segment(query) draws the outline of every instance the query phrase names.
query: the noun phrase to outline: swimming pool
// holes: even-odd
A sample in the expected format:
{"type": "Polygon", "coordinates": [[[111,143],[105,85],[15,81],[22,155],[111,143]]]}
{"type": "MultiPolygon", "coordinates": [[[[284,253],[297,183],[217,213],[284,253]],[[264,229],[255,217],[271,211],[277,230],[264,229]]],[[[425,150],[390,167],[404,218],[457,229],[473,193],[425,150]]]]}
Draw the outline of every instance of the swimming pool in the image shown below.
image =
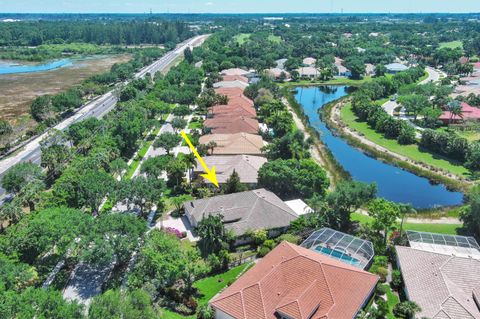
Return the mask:
{"type": "Polygon", "coordinates": [[[342,261],[346,263],[355,266],[359,266],[361,262],[357,259],[347,255],[341,251],[337,250],[335,250],[325,247],[319,246],[315,246],[315,250],[323,254],[342,261]]]}

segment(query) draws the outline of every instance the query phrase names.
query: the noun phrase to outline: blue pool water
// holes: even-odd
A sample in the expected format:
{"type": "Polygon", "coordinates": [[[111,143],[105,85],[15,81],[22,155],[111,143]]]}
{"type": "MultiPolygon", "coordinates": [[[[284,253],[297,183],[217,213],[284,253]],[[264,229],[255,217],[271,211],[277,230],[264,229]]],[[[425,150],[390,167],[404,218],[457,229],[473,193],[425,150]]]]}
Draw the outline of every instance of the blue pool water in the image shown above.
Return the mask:
{"type": "Polygon", "coordinates": [[[344,254],[343,252],[320,246],[316,246],[318,247],[315,247],[315,250],[321,253],[334,258],[342,261],[351,265],[356,266],[360,264],[359,260],[350,256],[344,254]]]}
{"type": "Polygon", "coordinates": [[[0,60],[0,75],[12,74],[23,73],[28,73],[46,71],[52,70],[72,64],[71,63],[70,59],[61,59],[63,60],[58,60],[42,64],[30,65],[24,65],[8,63],[2,63],[0,60]]]}
{"type": "Polygon", "coordinates": [[[323,86],[321,87],[298,87],[295,96],[296,100],[300,103],[305,114],[309,119],[311,126],[319,132],[322,140],[328,147],[340,165],[356,180],[368,183],[376,183],[378,188],[378,195],[389,200],[400,203],[410,203],[416,208],[430,208],[438,206],[451,206],[463,204],[463,193],[450,191],[443,185],[434,185],[428,179],[421,177],[397,167],[380,161],[368,156],[359,150],[351,146],[340,137],[333,135],[319,117],[318,110],[326,104],[349,94],[349,88],[345,86],[323,86]]]}

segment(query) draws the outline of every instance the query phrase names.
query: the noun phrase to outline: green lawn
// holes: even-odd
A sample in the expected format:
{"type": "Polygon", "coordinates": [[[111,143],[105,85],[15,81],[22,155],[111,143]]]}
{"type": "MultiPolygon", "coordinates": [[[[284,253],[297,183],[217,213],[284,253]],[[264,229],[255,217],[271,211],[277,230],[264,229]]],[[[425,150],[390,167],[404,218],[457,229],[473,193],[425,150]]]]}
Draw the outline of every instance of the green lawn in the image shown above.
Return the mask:
{"type": "Polygon", "coordinates": [[[248,41],[251,35],[252,34],[246,33],[242,33],[240,34],[239,34],[234,37],[234,41],[241,45],[248,41]]]}
{"type": "MultiPolygon", "coordinates": [[[[141,161],[145,156],[148,151],[148,150],[153,143],[153,140],[148,140],[147,138],[147,141],[143,142],[141,149],[139,151],[129,167],[127,173],[124,178],[127,179],[131,179],[136,170],[140,164],[141,161]]],[[[156,137],[159,132],[161,128],[162,127],[158,127],[152,132],[151,137],[156,137]]]]}
{"type": "Polygon", "coordinates": [[[407,157],[415,161],[422,162],[431,166],[446,170],[459,176],[466,176],[469,174],[469,170],[460,164],[449,160],[441,156],[420,150],[419,146],[417,144],[409,145],[401,145],[395,140],[385,138],[382,133],[378,133],[374,130],[365,122],[360,122],[352,110],[350,103],[343,107],[341,111],[342,120],[350,127],[361,133],[369,140],[396,153],[407,157]]]}
{"type": "Polygon", "coordinates": [[[202,123],[201,123],[197,121],[193,121],[189,123],[188,128],[191,129],[201,129],[202,127],[202,123]]]}
{"type": "MultiPolygon", "coordinates": [[[[479,141],[480,139],[480,131],[470,130],[463,131],[461,130],[455,130],[455,133],[464,138],[465,138],[470,142],[479,141]]],[[[447,127],[442,127],[437,129],[439,131],[446,131],[447,129],[447,127]]]]}
{"type": "MultiPolygon", "coordinates": [[[[231,269],[225,273],[210,277],[202,279],[194,283],[194,287],[198,289],[199,295],[198,302],[199,306],[205,304],[229,284],[230,284],[245,270],[253,266],[253,263],[246,263],[248,264],[241,265],[231,269]]],[[[186,317],[173,312],[166,309],[162,309],[164,319],[192,319],[197,317],[194,315],[186,317]]]]}
{"type": "Polygon", "coordinates": [[[450,48],[452,49],[459,48],[463,49],[463,45],[462,41],[451,41],[449,42],[443,42],[439,44],[439,47],[442,48],[450,48]]]}
{"type": "Polygon", "coordinates": [[[282,39],[280,36],[270,35],[269,34],[268,38],[269,41],[279,44],[277,43],[281,43],[282,39]]]}
{"type": "MultiPolygon", "coordinates": [[[[461,225],[455,224],[430,224],[408,223],[404,223],[403,229],[405,230],[420,231],[437,233],[446,234],[453,234],[451,235],[458,234],[457,229],[461,225]]],[[[363,224],[370,223],[373,221],[373,218],[362,214],[356,213],[352,213],[350,218],[354,221],[357,221],[363,224]]]]}
{"type": "Polygon", "coordinates": [[[399,297],[395,294],[389,284],[383,284],[388,288],[387,291],[386,295],[387,297],[387,301],[389,308],[389,313],[387,314],[387,318],[390,319],[394,319],[396,318],[393,313],[393,310],[394,308],[400,301],[399,297]]]}

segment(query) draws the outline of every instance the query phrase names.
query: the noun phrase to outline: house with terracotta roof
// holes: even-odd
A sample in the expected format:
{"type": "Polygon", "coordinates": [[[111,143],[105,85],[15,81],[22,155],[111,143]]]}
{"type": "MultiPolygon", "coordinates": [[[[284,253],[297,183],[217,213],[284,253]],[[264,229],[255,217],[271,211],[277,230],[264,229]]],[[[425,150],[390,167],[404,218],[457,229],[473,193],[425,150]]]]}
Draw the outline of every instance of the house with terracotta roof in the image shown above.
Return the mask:
{"type": "Polygon", "coordinates": [[[242,94],[238,96],[230,96],[229,98],[228,105],[237,106],[250,107],[254,107],[254,102],[243,94],[242,94]]]}
{"type": "Polygon", "coordinates": [[[214,142],[217,146],[213,148],[213,152],[209,155],[256,155],[263,156],[262,149],[266,145],[261,136],[253,134],[239,133],[237,134],[211,134],[200,137],[199,143],[207,146],[210,142],[214,142]]]}
{"type": "Polygon", "coordinates": [[[250,72],[239,68],[232,68],[230,69],[226,69],[221,71],[220,74],[226,76],[246,76],[250,74],[250,72]]]}
{"type": "Polygon", "coordinates": [[[416,314],[416,318],[446,319],[450,318],[461,319],[469,319],[480,318],[479,304],[480,300],[480,259],[451,254],[447,254],[443,251],[409,247],[396,246],[397,263],[403,278],[406,297],[417,304],[422,310],[416,314]]]}
{"type": "Polygon", "coordinates": [[[329,257],[287,242],[283,242],[267,255],[226,289],[210,301],[210,305],[215,310],[215,319],[245,319],[249,318],[262,319],[319,319],[336,318],[340,319],[353,318],[366,306],[373,295],[378,280],[377,276],[329,257]]]}
{"type": "Polygon", "coordinates": [[[237,241],[242,244],[251,241],[249,235],[252,231],[261,230],[267,230],[270,236],[277,236],[288,228],[291,222],[295,220],[299,217],[289,206],[273,193],[264,189],[256,189],[256,190],[217,196],[186,202],[183,206],[186,216],[193,227],[197,227],[199,223],[202,219],[212,215],[217,216],[221,214],[226,230],[232,231],[235,236],[240,237],[237,241]]]}
{"type": "Polygon", "coordinates": [[[318,77],[319,73],[320,73],[318,69],[314,67],[301,67],[296,70],[301,78],[308,78],[313,79],[317,77],[318,77]]]}
{"type": "Polygon", "coordinates": [[[223,76],[223,81],[240,81],[246,83],[248,83],[248,78],[244,76],[234,75],[225,75],[227,76],[223,76]]]}
{"type": "Polygon", "coordinates": [[[224,95],[230,98],[233,97],[238,97],[243,96],[244,90],[244,88],[241,88],[236,87],[232,88],[215,88],[214,90],[217,94],[224,95]]]}
{"type": "Polygon", "coordinates": [[[240,80],[234,80],[232,81],[221,81],[213,84],[213,87],[216,88],[238,88],[245,89],[248,85],[249,84],[240,80]]]}
{"type": "Polygon", "coordinates": [[[210,108],[209,109],[209,117],[227,116],[234,117],[239,117],[244,116],[242,117],[256,118],[257,115],[256,110],[253,106],[247,106],[243,104],[230,104],[228,105],[216,105],[210,108]]]}
{"type": "MultiPolygon", "coordinates": [[[[256,186],[258,181],[258,170],[268,161],[265,157],[245,155],[235,155],[231,156],[207,156],[203,158],[208,167],[215,167],[217,176],[217,180],[219,184],[225,184],[229,177],[235,172],[239,175],[240,182],[252,188],[256,186]]],[[[205,173],[203,166],[197,161],[197,162],[194,172],[195,177],[205,173]]],[[[206,181],[207,185],[210,182],[206,181]]]]}
{"type": "Polygon", "coordinates": [[[290,79],[290,77],[291,77],[289,72],[283,69],[277,68],[270,68],[265,71],[266,74],[270,77],[277,80],[281,78],[283,73],[284,79],[290,79]]]}
{"type": "Polygon", "coordinates": [[[304,58],[302,62],[303,66],[314,66],[317,60],[315,58],[311,57],[308,57],[304,58]]]}
{"type": "Polygon", "coordinates": [[[337,76],[340,77],[349,77],[352,75],[350,70],[346,68],[343,64],[343,59],[339,58],[340,57],[335,57],[335,61],[334,63],[337,68],[337,76]]]}
{"type": "Polygon", "coordinates": [[[464,102],[461,102],[462,113],[461,116],[455,115],[453,114],[449,111],[444,111],[441,116],[440,114],[439,120],[443,122],[445,124],[458,123],[466,121],[480,121],[480,108],[474,107],[464,102]]]}
{"type": "Polygon", "coordinates": [[[222,116],[216,116],[212,118],[206,119],[203,124],[206,132],[213,134],[231,134],[242,133],[257,134],[259,130],[259,122],[255,119],[248,117],[241,116],[237,117],[234,117],[226,115],[222,116]]]}

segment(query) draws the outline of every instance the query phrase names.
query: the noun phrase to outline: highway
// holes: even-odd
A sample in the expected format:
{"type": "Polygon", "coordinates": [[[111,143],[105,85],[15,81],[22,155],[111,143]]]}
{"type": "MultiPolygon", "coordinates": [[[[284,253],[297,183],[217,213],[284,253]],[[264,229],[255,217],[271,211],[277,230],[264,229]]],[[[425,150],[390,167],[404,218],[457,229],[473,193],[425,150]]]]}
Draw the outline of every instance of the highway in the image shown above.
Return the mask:
{"type": "MultiPolygon", "coordinates": [[[[99,97],[83,106],[78,110],[71,117],[67,118],[55,126],[54,129],[63,131],[73,124],[92,117],[100,118],[112,110],[116,106],[117,100],[113,90],[99,97]]],[[[208,37],[208,35],[201,35],[187,40],[181,43],[173,50],[167,53],[160,59],[140,70],[134,77],[136,79],[145,77],[147,73],[152,75],[160,71],[166,70],[175,60],[181,56],[186,48],[192,48],[201,45],[208,37]]],[[[47,136],[48,132],[45,132],[28,143],[19,151],[1,160],[0,161],[0,181],[8,170],[13,166],[22,162],[30,162],[40,164],[41,158],[40,142],[47,136]]],[[[0,206],[5,198],[6,197],[5,190],[0,187],[0,206]]],[[[124,83],[122,84],[128,84],[128,81],[124,83]]]]}

